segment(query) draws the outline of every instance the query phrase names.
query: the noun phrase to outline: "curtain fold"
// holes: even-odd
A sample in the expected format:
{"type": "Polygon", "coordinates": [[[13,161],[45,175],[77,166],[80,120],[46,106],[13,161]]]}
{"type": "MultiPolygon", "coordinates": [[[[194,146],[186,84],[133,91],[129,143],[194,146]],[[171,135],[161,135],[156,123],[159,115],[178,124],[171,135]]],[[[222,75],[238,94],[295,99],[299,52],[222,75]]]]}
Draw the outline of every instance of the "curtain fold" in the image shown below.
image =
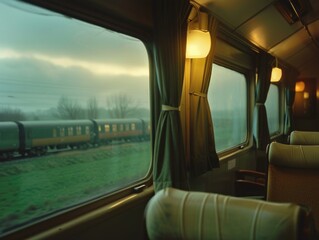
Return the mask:
{"type": "Polygon", "coordinates": [[[258,76],[256,88],[256,92],[255,97],[256,97],[254,113],[253,134],[256,146],[256,149],[261,150],[266,150],[267,145],[270,143],[270,137],[268,123],[267,114],[265,106],[265,103],[270,85],[271,74],[272,68],[272,63],[274,59],[270,54],[263,52],[260,55],[258,67],[258,76]]]}
{"type": "Polygon", "coordinates": [[[206,58],[192,59],[190,66],[191,69],[190,74],[190,144],[190,175],[194,177],[202,174],[214,168],[219,167],[219,160],[216,152],[213,125],[209,103],[207,98],[207,94],[210,82],[211,75],[216,43],[216,39],[218,22],[214,17],[209,16],[208,26],[211,36],[211,50],[206,58]]]}
{"type": "Polygon", "coordinates": [[[286,108],[284,122],[284,133],[285,135],[289,135],[294,129],[293,113],[292,109],[295,97],[295,90],[289,88],[285,88],[285,92],[286,108]]]}
{"type": "Polygon", "coordinates": [[[187,30],[187,20],[190,9],[189,0],[183,0],[175,1],[167,0],[158,0],[153,1],[154,25],[154,41],[152,55],[153,66],[155,70],[154,75],[156,80],[162,106],[159,118],[157,122],[157,127],[154,141],[154,161],[153,174],[154,188],[156,192],[166,187],[173,187],[183,189],[188,189],[185,156],[180,117],[179,108],[181,97],[185,63],[185,57],[187,30]]]}
{"type": "Polygon", "coordinates": [[[288,74],[287,75],[287,81],[285,89],[285,93],[286,107],[284,118],[284,134],[288,136],[294,129],[293,110],[293,105],[295,98],[295,83],[297,79],[298,73],[299,72],[292,70],[294,69],[290,69],[288,74]]]}

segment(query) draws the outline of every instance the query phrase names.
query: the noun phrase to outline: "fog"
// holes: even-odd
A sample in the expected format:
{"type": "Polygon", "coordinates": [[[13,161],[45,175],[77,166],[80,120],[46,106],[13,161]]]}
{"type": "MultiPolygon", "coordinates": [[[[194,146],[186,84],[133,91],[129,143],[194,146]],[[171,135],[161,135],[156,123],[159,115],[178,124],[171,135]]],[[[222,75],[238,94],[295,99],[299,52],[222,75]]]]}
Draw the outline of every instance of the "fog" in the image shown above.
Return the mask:
{"type": "Polygon", "coordinates": [[[10,0],[0,1],[0,107],[20,108],[24,111],[34,111],[43,110],[55,107],[61,96],[66,96],[84,106],[89,98],[95,97],[101,107],[105,107],[106,98],[112,94],[123,93],[133,98],[135,102],[144,108],[149,108],[149,70],[146,50],[142,42],[136,39],[132,38],[52,12],[23,3],[10,0]]]}

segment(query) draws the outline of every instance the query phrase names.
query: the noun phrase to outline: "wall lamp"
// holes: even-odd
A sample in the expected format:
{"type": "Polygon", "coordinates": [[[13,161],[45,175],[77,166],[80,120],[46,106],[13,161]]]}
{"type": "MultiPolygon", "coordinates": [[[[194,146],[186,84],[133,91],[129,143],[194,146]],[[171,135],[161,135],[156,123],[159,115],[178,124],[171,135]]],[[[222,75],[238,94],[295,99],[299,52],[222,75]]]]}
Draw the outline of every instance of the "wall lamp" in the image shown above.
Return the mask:
{"type": "Polygon", "coordinates": [[[296,81],[295,88],[295,92],[303,92],[305,89],[305,83],[302,81],[298,81],[297,83],[296,81]]]}
{"type": "Polygon", "coordinates": [[[187,35],[186,56],[186,58],[205,58],[208,54],[210,50],[211,46],[211,37],[209,32],[207,28],[208,28],[208,14],[204,12],[200,12],[199,7],[199,5],[195,2],[191,1],[190,3],[193,5],[196,10],[196,14],[194,18],[190,20],[189,21],[188,31],[187,35]]]}
{"type": "Polygon", "coordinates": [[[272,68],[271,78],[271,82],[279,82],[282,76],[282,70],[278,67],[278,63],[277,58],[275,59],[276,63],[275,67],[272,68]]]}

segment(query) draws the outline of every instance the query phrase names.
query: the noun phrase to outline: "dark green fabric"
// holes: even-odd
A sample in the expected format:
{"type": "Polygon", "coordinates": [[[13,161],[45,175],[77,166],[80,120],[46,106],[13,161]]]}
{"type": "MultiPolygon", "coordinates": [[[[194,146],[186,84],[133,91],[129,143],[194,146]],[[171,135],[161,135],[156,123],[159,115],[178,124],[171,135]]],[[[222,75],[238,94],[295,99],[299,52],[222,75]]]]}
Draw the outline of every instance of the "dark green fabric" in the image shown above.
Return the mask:
{"type": "MultiPolygon", "coordinates": [[[[183,0],[176,1],[166,0],[157,0],[153,2],[154,30],[154,44],[152,48],[152,59],[154,62],[155,76],[162,104],[176,108],[178,108],[180,104],[183,83],[185,60],[186,39],[187,29],[187,20],[190,9],[189,0],[183,0]]],[[[188,188],[186,173],[186,169],[185,156],[179,111],[175,110],[166,111],[162,109],[157,125],[154,147],[154,155],[153,178],[155,192],[166,187],[172,187],[184,189],[188,188]]]]}
{"type": "Polygon", "coordinates": [[[260,54],[258,68],[258,76],[256,88],[256,93],[255,97],[256,97],[254,113],[253,134],[257,150],[266,150],[267,145],[270,143],[270,137],[268,123],[267,114],[265,106],[265,103],[270,85],[273,57],[267,53],[261,52],[260,54]]]}
{"type": "Polygon", "coordinates": [[[291,68],[287,70],[286,78],[285,91],[286,108],[284,122],[284,134],[288,136],[294,129],[293,113],[293,109],[292,109],[295,98],[295,84],[299,73],[295,70],[291,68]]]}
{"type": "Polygon", "coordinates": [[[285,88],[285,89],[286,109],[284,123],[284,133],[285,135],[289,135],[294,129],[293,114],[293,113],[292,109],[295,97],[295,91],[291,89],[287,88],[285,88]]]}
{"type": "Polygon", "coordinates": [[[192,59],[190,66],[191,70],[190,83],[190,176],[198,176],[216,167],[219,167],[219,159],[216,152],[214,135],[213,124],[207,94],[210,82],[213,61],[216,44],[217,24],[217,20],[212,17],[209,17],[208,29],[210,30],[212,44],[210,52],[206,58],[192,59]]]}

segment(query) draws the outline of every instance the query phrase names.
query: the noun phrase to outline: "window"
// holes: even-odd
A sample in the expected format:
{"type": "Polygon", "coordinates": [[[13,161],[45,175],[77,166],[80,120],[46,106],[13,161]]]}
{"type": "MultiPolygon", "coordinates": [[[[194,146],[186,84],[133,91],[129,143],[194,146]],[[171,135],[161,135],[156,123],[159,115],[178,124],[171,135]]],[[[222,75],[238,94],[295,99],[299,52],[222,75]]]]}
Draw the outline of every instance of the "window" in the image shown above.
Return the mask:
{"type": "Polygon", "coordinates": [[[116,124],[112,124],[112,132],[117,132],[117,125],[116,124]]]}
{"type": "Polygon", "coordinates": [[[111,125],[107,124],[103,127],[105,127],[105,131],[106,133],[110,132],[110,126],[111,125]]]}
{"type": "Polygon", "coordinates": [[[269,130],[270,135],[275,135],[275,134],[280,132],[280,120],[279,101],[279,88],[278,86],[274,84],[270,84],[270,86],[269,90],[265,104],[267,113],[268,124],[269,130]]]}
{"type": "Polygon", "coordinates": [[[73,136],[73,127],[68,127],[68,136],[73,136]]]}
{"type": "Polygon", "coordinates": [[[64,128],[60,128],[60,136],[63,137],[65,136],[65,129],[64,128]]]}
{"type": "Polygon", "coordinates": [[[81,135],[81,126],[76,126],[76,135],[81,135]]]}
{"type": "MultiPolygon", "coordinates": [[[[51,214],[61,213],[69,208],[121,190],[145,180],[149,173],[151,161],[150,140],[126,142],[124,137],[113,141],[104,134],[94,133],[101,128],[96,122],[100,120],[117,122],[122,115],[135,122],[141,119],[149,119],[149,69],[147,52],[144,45],[140,40],[21,2],[12,0],[1,0],[0,6],[0,129],[7,126],[2,121],[25,124],[31,127],[39,138],[34,142],[30,133],[20,133],[25,139],[26,146],[23,150],[25,154],[19,155],[18,144],[16,148],[9,150],[18,158],[0,160],[0,236],[19,227],[47,218],[51,214]],[[120,112],[118,99],[126,103],[126,113],[120,112]],[[74,135],[71,141],[61,138],[66,135],[74,135]],[[89,146],[87,151],[81,150],[83,146],[89,146]],[[40,155],[35,158],[33,153],[40,155]],[[48,145],[52,148],[47,151],[48,145]]],[[[7,150],[0,145],[0,157],[7,150]]],[[[16,134],[9,141],[19,143],[19,137],[13,138],[16,134]]],[[[105,124],[105,131],[109,131],[110,126],[105,124]]]]}
{"type": "Polygon", "coordinates": [[[246,79],[243,74],[216,64],[213,65],[211,80],[208,95],[208,100],[210,105],[214,128],[216,147],[216,151],[219,152],[238,146],[247,141],[247,90],[246,79]]]}

